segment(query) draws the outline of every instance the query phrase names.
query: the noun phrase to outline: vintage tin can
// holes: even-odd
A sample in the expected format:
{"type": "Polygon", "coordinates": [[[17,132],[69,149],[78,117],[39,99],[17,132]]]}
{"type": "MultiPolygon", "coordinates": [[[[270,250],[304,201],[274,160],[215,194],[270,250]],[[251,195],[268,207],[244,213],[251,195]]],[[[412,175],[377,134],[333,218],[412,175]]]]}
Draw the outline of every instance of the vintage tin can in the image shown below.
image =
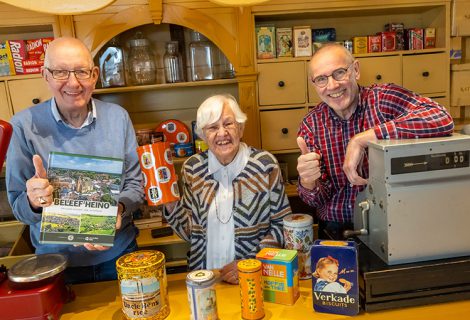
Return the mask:
{"type": "Polygon", "coordinates": [[[353,53],[353,41],[351,40],[345,40],[343,46],[344,44],[344,46],[349,52],[353,53]]]}
{"type": "Polygon", "coordinates": [[[215,283],[215,277],[213,272],[209,270],[196,270],[189,273],[186,278],[186,284],[188,293],[188,297],[191,313],[191,320],[214,320],[218,319],[216,299],[216,293],[214,285],[215,283]]]}
{"type": "Polygon", "coordinates": [[[167,288],[167,283],[165,265],[165,258],[162,252],[154,250],[142,250],[127,254],[119,258],[116,262],[117,271],[122,302],[122,310],[123,314],[126,319],[133,319],[156,320],[164,319],[170,314],[170,309],[167,288]]]}
{"type": "Polygon", "coordinates": [[[188,157],[192,155],[193,155],[193,148],[191,143],[179,143],[174,145],[175,156],[178,157],[188,157]]]}
{"type": "Polygon", "coordinates": [[[136,130],[136,136],[137,142],[139,146],[146,145],[152,143],[151,141],[153,132],[154,132],[153,129],[138,129],[140,130],[136,130]]]}
{"type": "Polygon", "coordinates": [[[241,317],[245,320],[251,320],[260,319],[265,316],[263,300],[262,278],[261,280],[262,273],[261,268],[262,264],[259,260],[253,259],[246,259],[238,262],[237,266],[239,275],[240,296],[241,304],[241,317]]]}
{"type": "Polygon", "coordinates": [[[205,151],[208,150],[208,147],[205,141],[201,139],[197,139],[195,142],[195,149],[196,153],[200,153],[205,151]]]}
{"type": "Polygon", "coordinates": [[[310,215],[304,214],[291,214],[283,218],[283,230],[285,242],[285,249],[293,249],[298,251],[299,265],[299,279],[311,279],[310,250],[314,240],[313,231],[313,219],[310,215]]]}

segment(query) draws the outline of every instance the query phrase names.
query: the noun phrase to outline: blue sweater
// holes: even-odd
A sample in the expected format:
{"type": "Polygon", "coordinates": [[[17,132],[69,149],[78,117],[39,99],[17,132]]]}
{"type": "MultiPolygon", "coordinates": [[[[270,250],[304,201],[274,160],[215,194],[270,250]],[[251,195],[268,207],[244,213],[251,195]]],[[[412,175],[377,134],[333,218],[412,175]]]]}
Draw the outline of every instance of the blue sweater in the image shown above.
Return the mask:
{"type": "Polygon", "coordinates": [[[6,179],[8,198],[14,214],[17,219],[30,226],[31,240],[36,249],[36,253],[61,253],[68,256],[68,266],[84,266],[95,265],[112,259],[122,252],[136,236],[136,231],[131,222],[131,213],[143,202],[142,177],[136,151],[137,143],[133,127],[128,114],[122,107],[94,99],[96,110],[96,117],[91,124],[79,129],[72,128],[60,121],[56,121],[51,110],[51,100],[32,107],[16,114],[11,120],[13,128],[13,134],[7,154],[6,179]],[[124,169],[119,201],[123,203],[126,208],[121,229],[116,232],[114,246],[107,251],[89,251],[82,246],[41,244],[38,242],[40,232],[41,214],[33,211],[27,199],[26,186],[26,181],[35,175],[32,159],[33,154],[40,155],[46,169],[49,151],[54,151],[117,158],[124,159],[124,169]]]}

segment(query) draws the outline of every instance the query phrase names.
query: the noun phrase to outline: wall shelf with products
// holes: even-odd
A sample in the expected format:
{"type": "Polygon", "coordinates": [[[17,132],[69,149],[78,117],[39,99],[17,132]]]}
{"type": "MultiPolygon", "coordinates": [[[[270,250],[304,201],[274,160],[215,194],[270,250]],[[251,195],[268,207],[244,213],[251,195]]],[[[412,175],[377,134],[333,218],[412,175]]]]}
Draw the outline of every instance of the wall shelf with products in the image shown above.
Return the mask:
{"type": "MultiPolygon", "coordinates": [[[[354,37],[373,35],[384,30],[385,25],[391,23],[403,23],[405,28],[435,28],[435,48],[416,50],[406,50],[355,54],[361,65],[361,78],[358,84],[365,85],[392,82],[434,99],[445,106],[450,108],[449,101],[450,76],[449,61],[450,35],[450,1],[416,1],[406,0],[373,2],[369,1],[332,1],[326,5],[317,1],[304,1],[296,0],[287,5],[282,0],[273,0],[266,4],[253,7],[252,12],[255,26],[273,26],[277,28],[292,28],[298,26],[306,26],[313,30],[318,29],[335,28],[336,41],[350,40],[354,37]]],[[[299,151],[296,142],[296,130],[303,116],[320,101],[315,89],[308,79],[308,63],[310,56],[303,57],[285,57],[266,59],[256,59],[258,74],[258,107],[262,148],[280,154],[295,153],[299,151]],[[282,141],[282,145],[273,142],[273,134],[277,133],[276,141],[282,141]],[[293,119],[299,120],[294,126],[293,119]]],[[[255,35],[255,46],[259,40],[255,35]]]]}

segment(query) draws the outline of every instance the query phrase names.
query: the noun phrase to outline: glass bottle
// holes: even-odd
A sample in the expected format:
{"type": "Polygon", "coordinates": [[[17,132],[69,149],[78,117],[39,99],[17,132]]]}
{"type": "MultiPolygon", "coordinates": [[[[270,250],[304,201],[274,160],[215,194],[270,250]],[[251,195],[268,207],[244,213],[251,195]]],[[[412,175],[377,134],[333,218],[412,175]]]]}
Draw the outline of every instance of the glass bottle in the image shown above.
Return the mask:
{"type": "Polygon", "coordinates": [[[129,41],[130,46],[129,59],[129,67],[130,79],[133,85],[137,85],[154,84],[156,81],[156,68],[154,58],[150,48],[150,41],[144,38],[141,32],[137,32],[135,38],[129,41]]]}
{"type": "Polygon", "coordinates": [[[191,36],[191,41],[189,45],[190,66],[191,72],[191,76],[193,81],[212,80],[216,78],[214,74],[214,47],[212,43],[204,36],[200,33],[196,31],[192,31],[191,36]]]}
{"type": "Polygon", "coordinates": [[[166,51],[164,55],[164,62],[165,78],[167,83],[184,82],[183,67],[182,57],[178,50],[178,41],[171,41],[166,43],[166,51]]]}
{"type": "Polygon", "coordinates": [[[123,50],[120,45],[117,37],[114,37],[105,45],[101,51],[101,54],[99,58],[100,77],[102,88],[114,87],[119,87],[126,86],[125,78],[124,59],[123,50]]]}

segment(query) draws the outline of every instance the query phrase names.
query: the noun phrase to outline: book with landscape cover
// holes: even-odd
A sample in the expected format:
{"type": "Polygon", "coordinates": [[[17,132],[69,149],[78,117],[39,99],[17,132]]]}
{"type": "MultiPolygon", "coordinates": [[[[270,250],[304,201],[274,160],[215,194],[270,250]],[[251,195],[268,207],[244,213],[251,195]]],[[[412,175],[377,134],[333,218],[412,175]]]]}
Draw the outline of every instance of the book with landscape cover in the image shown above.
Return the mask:
{"type": "Polygon", "coordinates": [[[53,195],[53,205],[43,208],[40,237],[40,243],[72,244],[94,243],[112,247],[115,234],[115,226],[118,209],[118,202],[122,176],[123,160],[121,159],[75,154],[56,152],[50,152],[49,157],[49,162],[47,173],[49,181],[54,188],[53,195]]]}

